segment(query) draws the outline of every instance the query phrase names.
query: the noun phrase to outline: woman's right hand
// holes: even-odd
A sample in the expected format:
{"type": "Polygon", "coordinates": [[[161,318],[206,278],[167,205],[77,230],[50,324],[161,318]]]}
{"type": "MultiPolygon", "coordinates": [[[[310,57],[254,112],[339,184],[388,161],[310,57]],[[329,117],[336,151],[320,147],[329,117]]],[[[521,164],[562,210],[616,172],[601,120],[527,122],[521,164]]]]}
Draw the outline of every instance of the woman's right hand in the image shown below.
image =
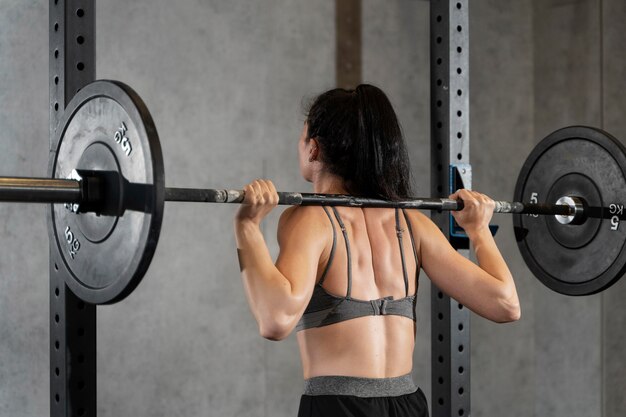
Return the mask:
{"type": "Polygon", "coordinates": [[[244,187],[244,199],[239,208],[235,217],[236,221],[240,221],[249,220],[256,224],[260,224],[263,218],[277,206],[279,197],[274,184],[269,180],[257,179],[244,187]]]}

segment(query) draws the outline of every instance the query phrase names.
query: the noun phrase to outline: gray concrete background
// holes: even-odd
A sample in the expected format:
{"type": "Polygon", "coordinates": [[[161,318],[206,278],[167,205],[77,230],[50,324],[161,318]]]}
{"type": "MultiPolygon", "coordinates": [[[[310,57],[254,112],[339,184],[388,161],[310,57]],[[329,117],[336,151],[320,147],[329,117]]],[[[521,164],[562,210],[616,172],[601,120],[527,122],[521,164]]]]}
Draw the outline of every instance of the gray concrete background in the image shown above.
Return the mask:
{"type": "MultiPolygon", "coordinates": [[[[295,146],[302,122],[301,100],[334,86],[334,4],[330,1],[281,0],[249,1],[151,0],[97,2],[97,77],[124,80],[140,93],[153,115],[161,137],[168,186],[234,187],[258,176],[272,178],[280,189],[307,190],[308,185],[299,179],[295,146]]],[[[166,210],[160,242],[150,270],[137,290],[121,304],[98,308],[98,413],[102,416],[136,415],[163,416],[219,415],[228,416],[295,416],[303,383],[294,335],[279,343],[262,340],[247,306],[237,270],[232,231],[233,207],[169,203],[166,210]]],[[[626,6],[622,0],[470,0],[471,150],[475,188],[501,199],[511,198],[515,180],[526,155],[541,138],[558,127],[579,122],[604,127],[618,137],[626,138],[624,116],[626,80],[624,57],[626,6]]],[[[496,216],[493,222],[501,226],[497,241],[516,278],[523,309],[522,321],[502,326],[472,316],[472,408],[474,416],[622,416],[626,414],[626,308],[626,279],[601,295],[572,299],[550,292],[531,276],[516,248],[510,217],[496,216]]],[[[0,205],[0,417],[48,415],[48,241],[43,207],[5,204],[0,205]]],[[[42,0],[0,0],[0,175],[45,176],[47,170],[48,94],[48,4],[42,0]]],[[[382,86],[395,106],[409,144],[416,188],[424,195],[429,188],[429,99],[428,2],[369,0],[363,1],[363,80],[382,86]]],[[[418,310],[419,319],[414,376],[429,396],[430,389],[429,281],[423,275],[418,310]]],[[[276,253],[275,232],[279,209],[264,225],[271,250],[276,253]]]]}

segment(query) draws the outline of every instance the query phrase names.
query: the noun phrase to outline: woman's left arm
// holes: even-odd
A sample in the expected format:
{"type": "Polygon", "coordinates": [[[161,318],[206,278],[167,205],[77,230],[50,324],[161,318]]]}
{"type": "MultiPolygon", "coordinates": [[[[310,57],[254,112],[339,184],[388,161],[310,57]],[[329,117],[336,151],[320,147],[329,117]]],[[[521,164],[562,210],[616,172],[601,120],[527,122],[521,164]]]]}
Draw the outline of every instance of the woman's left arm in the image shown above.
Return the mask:
{"type": "Polygon", "coordinates": [[[319,220],[312,208],[304,207],[293,207],[286,210],[281,217],[278,232],[281,253],[275,266],[260,228],[261,220],[278,204],[278,196],[271,181],[257,180],[245,187],[245,200],[235,218],[235,230],[240,267],[246,296],[252,312],[259,326],[259,331],[262,336],[271,340],[281,340],[289,335],[304,311],[313,291],[319,260],[325,245],[324,239],[319,239],[319,220]]]}

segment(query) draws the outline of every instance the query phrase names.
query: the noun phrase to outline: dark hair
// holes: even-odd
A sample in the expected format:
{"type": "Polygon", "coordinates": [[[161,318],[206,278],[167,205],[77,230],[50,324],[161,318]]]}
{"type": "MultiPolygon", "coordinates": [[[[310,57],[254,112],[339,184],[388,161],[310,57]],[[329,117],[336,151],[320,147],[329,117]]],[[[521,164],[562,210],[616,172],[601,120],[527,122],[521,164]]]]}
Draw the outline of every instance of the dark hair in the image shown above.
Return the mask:
{"type": "Polygon", "coordinates": [[[307,113],[308,139],[315,138],[318,142],[321,149],[321,159],[330,172],[342,178],[349,193],[356,196],[394,200],[406,199],[412,196],[410,166],[406,147],[396,115],[389,100],[383,91],[373,85],[361,84],[355,90],[333,89],[321,94],[314,100],[307,113]]]}

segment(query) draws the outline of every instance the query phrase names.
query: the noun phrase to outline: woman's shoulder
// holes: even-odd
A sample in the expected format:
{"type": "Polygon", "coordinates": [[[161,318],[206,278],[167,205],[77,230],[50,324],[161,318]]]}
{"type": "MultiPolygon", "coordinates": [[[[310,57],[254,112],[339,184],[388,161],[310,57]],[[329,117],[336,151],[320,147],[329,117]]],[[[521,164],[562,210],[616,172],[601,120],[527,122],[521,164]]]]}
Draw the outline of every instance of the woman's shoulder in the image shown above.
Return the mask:
{"type": "Polygon", "coordinates": [[[410,220],[414,235],[419,236],[424,233],[428,233],[433,231],[434,229],[438,229],[437,225],[432,221],[430,217],[426,215],[422,212],[418,210],[410,209],[405,209],[405,212],[410,220]]]}
{"type": "Polygon", "coordinates": [[[323,207],[321,206],[291,206],[283,211],[280,217],[278,228],[279,234],[282,228],[283,229],[305,228],[310,229],[319,229],[324,230],[325,227],[331,228],[332,227],[330,223],[323,207]]]}

